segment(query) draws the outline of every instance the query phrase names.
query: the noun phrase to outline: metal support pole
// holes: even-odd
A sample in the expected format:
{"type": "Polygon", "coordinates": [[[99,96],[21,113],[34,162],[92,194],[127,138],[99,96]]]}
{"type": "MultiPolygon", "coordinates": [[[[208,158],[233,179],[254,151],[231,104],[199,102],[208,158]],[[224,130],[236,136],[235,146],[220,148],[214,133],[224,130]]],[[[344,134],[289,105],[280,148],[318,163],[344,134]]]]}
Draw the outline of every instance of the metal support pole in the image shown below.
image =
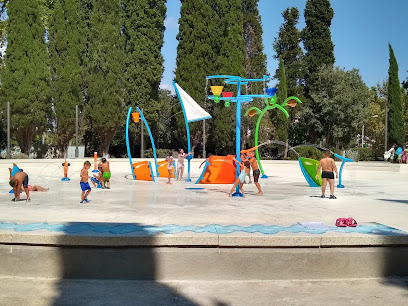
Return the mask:
{"type": "MultiPolygon", "coordinates": [[[[240,155],[241,147],[241,98],[240,100],[241,92],[241,82],[239,79],[237,82],[237,92],[236,113],[236,158],[240,163],[241,161],[240,155]]],[[[244,195],[240,192],[239,185],[241,184],[238,184],[235,193],[231,196],[237,196],[241,197],[244,195]]],[[[237,168],[236,173],[236,178],[239,176],[240,172],[240,166],[236,164],[237,168]]]]}
{"type": "MultiPolygon", "coordinates": [[[[140,154],[141,158],[144,158],[144,149],[145,151],[144,146],[144,123],[142,119],[141,124],[141,149],[140,154]]],[[[141,110],[142,112],[144,111],[142,110],[141,110]]]]}
{"type": "Polygon", "coordinates": [[[79,116],[78,105],[76,105],[76,137],[75,135],[76,139],[76,143],[75,154],[75,158],[78,158],[79,156],[78,140],[79,130],[79,116]]]}
{"type": "Polygon", "coordinates": [[[363,149],[364,147],[364,124],[363,122],[362,129],[362,134],[361,138],[362,140],[362,145],[361,143],[363,149]]]}
{"type": "Polygon", "coordinates": [[[386,103],[385,108],[385,140],[384,151],[385,153],[388,149],[388,108],[386,103]]]}
{"type": "Polygon", "coordinates": [[[7,159],[9,159],[11,158],[10,149],[10,102],[7,102],[7,159]]]}
{"type": "Polygon", "coordinates": [[[205,160],[206,156],[206,133],[205,118],[203,121],[203,157],[205,160]]]}

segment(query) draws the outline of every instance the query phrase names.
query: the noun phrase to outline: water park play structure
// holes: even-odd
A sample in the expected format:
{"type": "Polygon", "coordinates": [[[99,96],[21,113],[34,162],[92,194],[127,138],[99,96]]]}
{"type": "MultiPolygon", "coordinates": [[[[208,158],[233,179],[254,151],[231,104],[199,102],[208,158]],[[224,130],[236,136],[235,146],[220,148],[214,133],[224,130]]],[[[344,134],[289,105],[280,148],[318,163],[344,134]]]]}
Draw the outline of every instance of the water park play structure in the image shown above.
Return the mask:
{"type": "MultiPolygon", "coordinates": [[[[248,79],[237,76],[225,75],[215,75],[206,77],[207,82],[212,79],[225,79],[224,83],[231,85],[236,85],[236,96],[234,97],[232,92],[223,92],[223,86],[211,86],[211,90],[213,94],[207,97],[217,103],[221,101],[225,101],[224,103],[225,107],[229,107],[231,102],[235,102],[236,106],[236,156],[238,161],[241,161],[240,157],[241,145],[241,103],[246,102],[248,103],[253,101],[254,98],[266,98],[270,99],[273,95],[268,94],[268,91],[265,90],[266,94],[241,94],[241,86],[246,85],[252,82],[263,82],[264,84],[271,78],[267,76],[263,76],[263,78],[257,79],[248,79]]],[[[232,196],[243,196],[239,190],[239,186],[237,186],[236,191],[232,196]]],[[[236,173],[235,177],[238,177],[240,168],[236,166],[236,173]]],[[[208,166],[205,170],[209,170],[208,166]]]]}
{"type": "Polygon", "coordinates": [[[265,113],[269,110],[276,108],[283,112],[287,119],[290,116],[285,108],[285,106],[295,107],[299,103],[303,103],[296,97],[292,96],[287,98],[281,105],[277,103],[276,88],[269,88],[264,90],[271,96],[269,99],[265,97],[265,101],[266,107],[261,111],[258,107],[253,107],[249,108],[245,114],[245,116],[254,117],[252,116],[259,115],[258,119],[256,123],[255,136],[255,152],[257,161],[262,175],[261,178],[268,178],[263,169],[260,158],[259,154],[258,145],[258,136],[260,124],[262,118],[265,113]]]}
{"type": "Polygon", "coordinates": [[[211,156],[206,160],[204,168],[200,176],[195,184],[230,184],[234,183],[236,174],[236,166],[234,160],[233,160],[235,156],[231,155],[226,156],[211,156]]]}
{"type": "Polygon", "coordinates": [[[157,158],[155,146],[152,134],[148,124],[141,110],[137,106],[136,109],[137,111],[132,113],[132,107],[130,107],[128,111],[126,125],[126,141],[127,151],[129,159],[132,175],[134,180],[155,181],[155,177],[152,166],[150,161],[144,161],[136,163],[132,163],[132,159],[131,154],[129,140],[129,128],[130,118],[132,114],[133,122],[137,123],[141,118],[145,125],[149,135],[151,141],[155,163],[156,175],[159,176],[158,169],[159,166],[157,162],[157,158]]]}
{"type": "MultiPolygon", "coordinates": [[[[213,117],[208,113],[186,92],[176,83],[172,82],[180,102],[184,116],[186,128],[187,135],[188,151],[186,152],[191,152],[191,145],[190,136],[189,123],[209,119],[213,117]]],[[[187,177],[186,182],[191,182],[190,173],[190,162],[193,157],[192,153],[186,157],[188,162],[187,177]]]]}

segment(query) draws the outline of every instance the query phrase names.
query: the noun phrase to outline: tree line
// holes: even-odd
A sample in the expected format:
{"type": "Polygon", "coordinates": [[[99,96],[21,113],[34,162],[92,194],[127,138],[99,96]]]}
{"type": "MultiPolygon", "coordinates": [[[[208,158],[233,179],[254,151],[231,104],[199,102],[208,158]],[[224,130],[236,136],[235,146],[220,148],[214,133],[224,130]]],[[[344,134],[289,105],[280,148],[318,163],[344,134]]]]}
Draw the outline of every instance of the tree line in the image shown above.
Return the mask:
{"type": "MultiPolygon", "coordinates": [[[[7,47],[1,66],[2,139],[4,144],[5,102],[11,103],[13,139],[26,154],[38,143],[45,131],[48,148],[53,148],[62,157],[75,134],[75,105],[80,107],[80,128],[81,140],[89,152],[97,151],[119,157],[125,155],[124,127],[127,107],[140,106],[149,122],[157,147],[166,149],[186,147],[186,136],[184,123],[177,97],[159,87],[163,71],[162,45],[166,12],[166,0],[2,0],[2,11],[8,15],[1,23],[1,36],[7,47]]],[[[279,139],[292,146],[304,143],[318,143],[331,148],[350,148],[358,145],[363,123],[365,126],[365,142],[376,149],[384,147],[385,106],[388,106],[388,142],[403,145],[406,137],[408,118],[408,81],[401,83],[398,79],[398,65],[390,44],[389,79],[374,88],[367,88],[357,69],[348,70],[335,66],[334,45],[331,38],[330,28],[334,13],[329,0],[307,0],[304,15],[306,27],[298,30],[300,11],[295,7],[287,8],[282,14],[284,21],[274,42],[274,59],[280,62],[278,70],[270,73],[275,78],[270,84],[254,83],[242,89],[243,93],[262,93],[266,86],[278,87],[278,102],[288,96],[297,96],[304,103],[289,111],[289,121],[279,112],[271,112],[263,118],[260,141],[279,139]]],[[[207,153],[220,154],[234,153],[235,135],[235,108],[207,100],[211,85],[224,85],[206,81],[204,77],[214,74],[238,75],[247,78],[261,78],[268,73],[262,39],[262,26],[257,0],[181,0],[175,79],[200,105],[212,114],[213,119],[206,121],[207,153]]],[[[253,118],[242,118],[242,145],[247,148],[253,145],[255,123],[253,118]]],[[[193,150],[199,155],[202,149],[203,125],[199,122],[190,125],[193,150]]],[[[131,146],[134,155],[139,149],[140,126],[131,125],[131,146]]],[[[264,102],[259,99],[243,107],[243,114],[249,106],[261,106],[264,102]]],[[[225,85],[224,91],[235,91],[235,86],[225,85]]],[[[274,154],[269,147],[263,154],[274,154]]]]}

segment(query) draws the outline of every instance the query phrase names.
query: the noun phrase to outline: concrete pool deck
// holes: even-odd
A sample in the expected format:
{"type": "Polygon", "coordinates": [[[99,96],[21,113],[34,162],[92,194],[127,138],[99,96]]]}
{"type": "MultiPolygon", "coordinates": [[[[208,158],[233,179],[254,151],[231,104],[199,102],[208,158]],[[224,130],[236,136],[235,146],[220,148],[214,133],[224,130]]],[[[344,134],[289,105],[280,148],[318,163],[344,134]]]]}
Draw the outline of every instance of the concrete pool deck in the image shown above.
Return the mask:
{"type": "MultiPolygon", "coordinates": [[[[131,181],[128,159],[111,159],[111,190],[92,189],[89,204],[80,204],[79,172],[85,160],[70,160],[69,176],[72,181],[62,182],[63,171],[62,160],[16,160],[17,164],[29,174],[31,184],[51,188],[48,192],[32,192],[30,201],[10,202],[13,196],[9,194],[8,173],[9,161],[0,160],[0,168],[4,174],[0,179],[0,186],[3,191],[0,195],[0,243],[15,243],[118,246],[125,245],[161,245],[261,247],[384,245],[408,245],[408,203],[404,181],[408,181],[408,166],[378,162],[349,163],[344,167],[343,178],[344,189],[336,189],[337,200],[322,199],[315,197],[320,195],[319,189],[309,187],[303,177],[297,161],[264,161],[263,165],[269,179],[259,179],[264,192],[262,197],[257,197],[255,184],[244,185],[247,198],[227,198],[231,185],[196,185],[182,181],[175,181],[169,186],[163,177],[156,182],[131,181]],[[337,228],[333,225],[338,217],[353,217],[362,225],[355,228],[337,228]],[[297,224],[300,222],[323,222],[327,227],[319,232],[297,224]],[[185,189],[197,187],[204,189],[185,189]]],[[[201,160],[192,160],[192,182],[199,177],[201,160]]]]}

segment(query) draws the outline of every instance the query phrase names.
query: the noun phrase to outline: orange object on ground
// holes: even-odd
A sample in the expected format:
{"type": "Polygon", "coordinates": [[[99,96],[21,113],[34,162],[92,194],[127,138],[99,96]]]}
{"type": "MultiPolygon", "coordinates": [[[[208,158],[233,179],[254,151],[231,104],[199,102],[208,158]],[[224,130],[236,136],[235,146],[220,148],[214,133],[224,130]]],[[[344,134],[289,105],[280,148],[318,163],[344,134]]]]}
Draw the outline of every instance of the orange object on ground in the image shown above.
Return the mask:
{"type": "Polygon", "coordinates": [[[97,152],[94,152],[94,171],[98,170],[97,169],[97,152]]]}
{"type": "Polygon", "coordinates": [[[143,162],[134,163],[132,164],[135,177],[136,180],[153,181],[152,176],[152,169],[151,169],[148,161],[141,161],[143,162]]]}
{"type": "MultiPolygon", "coordinates": [[[[161,161],[156,164],[158,164],[158,168],[159,176],[160,177],[168,178],[168,173],[167,166],[168,162],[166,161],[161,161]]],[[[173,164],[173,172],[171,178],[175,178],[176,169],[175,168],[173,164]]]]}
{"type": "Polygon", "coordinates": [[[233,155],[229,155],[227,156],[209,156],[208,161],[209,165],[203,170],[202,177],[197,183],[206,184],[231,184],[235,182],[236,176],[236,163],[232,160],[236,157],[233,155]]]}
{"type": "Polygon", "coordinates": [[[68,167],[71,165],[65,160],[66,161],[62,164],[64,168],[64,178],[67,178],[68,167]]]}

